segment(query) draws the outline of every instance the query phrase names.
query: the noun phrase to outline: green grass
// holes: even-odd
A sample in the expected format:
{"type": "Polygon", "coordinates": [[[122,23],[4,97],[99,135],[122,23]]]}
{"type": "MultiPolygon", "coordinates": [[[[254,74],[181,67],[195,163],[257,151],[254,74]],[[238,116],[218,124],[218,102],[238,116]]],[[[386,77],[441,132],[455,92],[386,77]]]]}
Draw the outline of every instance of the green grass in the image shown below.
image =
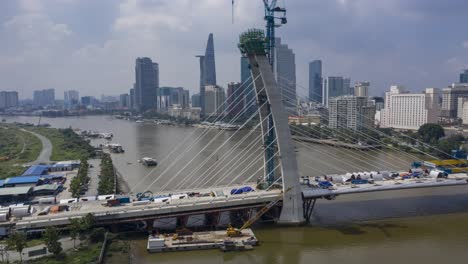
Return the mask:
{"type": "Polygon", "coordinates": [[[29,129],[46,137],[51,141],[53,147],[52,152],[51,159],[52,161],[73,160],[78,160],[82,158],[88,159],[94,151],[93,147],[87,142],[81,138],[75,133],[70,129],[58,129],[52,128],[34,127],[29,128],[29,129]]]}
{"type": "Polygon", "coordinates": [[[13,125],[8,125],[2,124],[0,127],[0,179],[19,175],[26,169],[20,165],[35,160],[38,156],[42,148],[42,143],[37,137],[30,133],[20,130],[20,127],[13,125]]]}
{"type": "Polygon", "coordinates": [[[98,259],[102,245],[102,243],[93,244],[85,247],[81,247],[76,251],[70,250],[67,254],[63,254],[57,257],[55,256],[50,256],[41,258],[34,260],[29,261],[28,263],[35,264],[64,264],[62,263],[71,264],[83,264],[96,263],[98,259]]]}

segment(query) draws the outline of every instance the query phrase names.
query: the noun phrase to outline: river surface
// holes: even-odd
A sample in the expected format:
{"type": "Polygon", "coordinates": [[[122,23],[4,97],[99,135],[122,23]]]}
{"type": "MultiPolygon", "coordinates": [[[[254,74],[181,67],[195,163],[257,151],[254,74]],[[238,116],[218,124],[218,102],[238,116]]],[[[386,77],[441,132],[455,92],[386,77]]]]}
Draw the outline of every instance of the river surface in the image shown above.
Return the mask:
{"type": "MultiPolygon", "coordinates": [[[[146,236],[132,239],[132,263],[192,263],[196,264],[227,263],[360,263],[368,264],[379,263],[422,263],[429,264],[452,263],[468,263],[468,188],[464,186],[452,187],[381,192],[343,196],[333,201],[321,200],[317,202],[311,226],[301,227],[256,226],[253,230],[262,244],[251,252],[223,253],[214,250],[206,251],[153,254],[146,253],[146,236]]],[[[41,122],[60,128],[68,127],[114,133],[112,142],[122,144],[126,152],[122,154],[113,154],[114,163],[133,191],[189,188],[242,182],[248,180],[254,180],[262,175],[261,160],[256,161],[255,157],[261,157],[261,143],[251,145],[259,134],[255,132],[241,141],[251,130],[245,130],[237,134],[233,132],[213,130],[199,141],[195,139],[206,130],[196,128],[148,124],[139,124],[106,116],[88,116],[73,118],[42,118],[41,122]],[[161,165],[154,169],[143,166],[136,161],[145,156],[155,157],[161,165]],[[213,154],[219,148],[219,153],[213,154]],[[222,145],[229,138],[228,142],[222,145]]],[[[407,170],[412,161],[422,158],[403,153],[378,151],[361,152],[296,142],[300,175],[314,175],[369,170],[407,170]]],[[[38,117],[5,117],[8,122],[26,122],[37,123],[38,117]]],[[[109,263],[127,263],[127,258],[112,258],[109,263]]],[[[93,140],[93,144],[105,143],[103,140],[93,140]]]]}

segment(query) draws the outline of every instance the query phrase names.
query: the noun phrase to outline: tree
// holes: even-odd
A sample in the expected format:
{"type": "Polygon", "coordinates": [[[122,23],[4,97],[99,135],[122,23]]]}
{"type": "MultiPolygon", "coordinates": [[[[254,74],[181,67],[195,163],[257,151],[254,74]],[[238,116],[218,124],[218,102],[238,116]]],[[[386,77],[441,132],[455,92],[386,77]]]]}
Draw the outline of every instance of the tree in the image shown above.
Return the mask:
{"type": "Polygon", "coordinates": [[[20,263],[22,263],[22,253],[27,244],[26,243],[26,239],[23,233],[20,233],[16,232],[12,234],[11,234],[7,240],[7,248],[16,250],[19,253],[20,257],[20,263]]]}
{"type": "Polygon", "coordinates": [[[435,154],[443,158],[451,158],[452,156],[452,150],[458,150],[465,138],[461,135],[453,135],[445,139],[440,140],[437,144],[437,148],[433,150],[434,154],[435,154]]]}
{"type": "Polygon", "coordinates": [[[81,220],[81,226],[83,231],[88,232],[92,229],[95,223],[95,218],[93,214],[89,213],[88,212],[81,220]]]}
{"type": "Polygon", "coordinates": [[[79,179],[78,175],[71,180],[70,187],[69,191],[71,192],[73,198],[78,198],[80,194],[81,188],[80,180],[79,179]]]}
{"type": "Polygon", "coordinates": [[[69,219],[70,223],[70,236],[73,240],[73,247],[76,248],[76,239],[82,230],[82,224],[81,219],[77,218],[71,218],[69,219]]]}
{"type": "Polygon", "coordinates": [[[434,144],[441,138],[445,136],[443,127],[437,124],[428,123],[423,125],[418,129],[418,133],[419,137],[424,141],[422,142],[434,144]]]}
{"type": "Polygon", "coordinates": [[[53,253],[57,257],[62,251],[61,243],[59,241],[59,235],[57,229],[54,227],[47,227],[47,228],[44,234],[44,240],[49,252],[53,253]]]}

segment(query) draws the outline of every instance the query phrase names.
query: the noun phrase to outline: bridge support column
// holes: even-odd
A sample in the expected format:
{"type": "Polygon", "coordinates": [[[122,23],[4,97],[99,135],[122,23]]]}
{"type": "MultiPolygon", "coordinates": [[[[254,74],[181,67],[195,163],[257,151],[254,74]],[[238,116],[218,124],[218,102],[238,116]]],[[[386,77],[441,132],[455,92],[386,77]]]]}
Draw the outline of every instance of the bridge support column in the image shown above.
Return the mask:
{"type": "MultiPolygon", "coordinates": [[[[268,152],[265,152],[265,180],[270,180],[273,174],[275,181],[281,183],[278,178],[281,176],[283,192],[283,206],[279,221],[282,224],[299,224],[304,222],[304,217],[302,207],[302,191],[300,185],[295,151],[288,122],[288,115],[283,106],[282,97],[278,87],[267,57],[263,54],[248,54],[252,77],[257,95],[257,100],[260,105],[260,120],[264,120],[267,116],[271,114],[275,133],[276,140],[274,148],[278,150],[278,154],[275,164],[279,164],[280,168],[273,171],[267,170],[268,162],[268,152]],[[268,104],[262,104],[267,100],[268,104]],[[281,175],[278,175],[279,169],[281,175]]],[[[269,128],[268,124],[262,124],[261,127],[263,135],[267,132],[269,128]]],[[[264,137],[264,146],[269,141],[264,137]]]]}
{"type": "Polygon", "coordinates": [[[303,212],[305,219],[306,223],[310,223],[310,219],[316,203],[317,198],[314,199],[308,199],[303,201],[303,212]]]}

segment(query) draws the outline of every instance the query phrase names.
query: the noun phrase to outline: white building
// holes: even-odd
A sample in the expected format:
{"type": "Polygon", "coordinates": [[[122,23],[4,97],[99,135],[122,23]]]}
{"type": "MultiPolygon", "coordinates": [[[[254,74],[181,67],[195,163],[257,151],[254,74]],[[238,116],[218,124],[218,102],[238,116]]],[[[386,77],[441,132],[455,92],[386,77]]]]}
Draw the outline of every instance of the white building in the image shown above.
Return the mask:
{"type": "Polygon", "coordinates": [[[338,97],[330,98],[329,105],[329,127],[335,129],[343,128],[347,128],[355,130],[360,130],[367,129],[374,126],[375,110],[375,105],[371,104],[366,97],[361,97],[351,96],[342,96],[338,97]]]}
{"type": "Polygon", "coordinates": [[[223,113],[225,108],[225,102],[226,98],[224,89],[222,87],[214,85],[208,85],[206,86],[205,87],[205,115],[209,116],[209,115],[213,114],[214,115],[219,115],[223,113]]]}
{"type": "Polygon", "coordinates": [[[466,99],[463,103],[462,112],[462,124],[464,125],[468,125],[468,102],[466,99]]]}
{"type": "Polygon", "coordinates": [[[439,91],[437,88],[427,88],[424,93],[418,93],[418,94],[406,92],[403,86],[390,86],[390,91],[386,92],[385,101],[385,109],[382,110],[382,114],[381,127],[416,130],[422,125],[428,123],[437,123],[440,110],[438,105],[439,91]]]}
{"type": "Polygon", "coordinates": [[[458,106],[459,98],[468,98],[468,84],[464,83],[455,83],[448,87],[442,89],[442,101],[441,116],[448,118],[455,118],[461,116],[462,106],[458,106]]]}
{"type": "Polygon", "coordinates": [[[362,82],[357,82],[354,87],[354,95],[357,96],[363,97],[367,97],[369,96],[368,94],[369,90],[370,82],[366,81],[362,82]]]}

